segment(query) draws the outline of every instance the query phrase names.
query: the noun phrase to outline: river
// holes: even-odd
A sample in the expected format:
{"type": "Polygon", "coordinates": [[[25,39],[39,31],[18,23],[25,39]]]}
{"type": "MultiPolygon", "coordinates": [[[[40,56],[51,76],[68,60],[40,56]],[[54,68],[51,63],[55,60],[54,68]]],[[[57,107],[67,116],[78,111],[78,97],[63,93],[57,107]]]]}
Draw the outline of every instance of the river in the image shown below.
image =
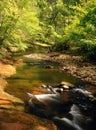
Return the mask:
{"type": "Polygon", "coordinates": [[[17,73],[9,78],[7,79],[8,83],[8,88],[7,86],[6,91],[10,94],[20,98],[20,99],[25,100],[27,99],[27,94],[25,93],[29,92],[31,93],[35,90],[33,89],[37,89],[34,91],[39,91],[39,89],[38,89],[42,84],[49,85],[53,84],[57,84],[63,81],[66,81],[71,83],[77,86],[80,85],[84,85],[84,83],[80,81],[80,80],[73,77],[63,72],[62,72],[58,69],[59,65],[60,64],[48,61],[27,59],[25,60],[23,59],[25,63],[26,64],[21,65],[17,67],[17,73]],[[50,66],[53,68],[48,68],[45,66],[50,66]]]}

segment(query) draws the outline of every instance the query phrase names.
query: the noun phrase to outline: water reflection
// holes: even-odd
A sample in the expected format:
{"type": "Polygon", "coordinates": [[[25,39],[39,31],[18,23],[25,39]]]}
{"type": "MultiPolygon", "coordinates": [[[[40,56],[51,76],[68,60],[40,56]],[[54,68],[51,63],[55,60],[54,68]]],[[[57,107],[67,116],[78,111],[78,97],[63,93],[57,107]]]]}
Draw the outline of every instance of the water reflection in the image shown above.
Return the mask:
{"type": "Polygon", "coordinates": [[[27,97],[26,92],[32,92],[33,89],[40,86],[42,84],[56,84],[61,82],[62,81],[66,81],[76,85],[81,85],[85,83],[83,83],[79,80],[62,72],[61,73],[58,69],[58,64],[49,62],[47,61],[30,61],[32,62],[27,61],[26,64],[23,65],[17,68],[17,73],[11,77],[7,79],[7,80],[9,84],[9,85],[6,90],[9,93],[24,100],[27,97]],[[45,65],[50,65],[54,67],[51,69],[46,69],[45,65]]]}

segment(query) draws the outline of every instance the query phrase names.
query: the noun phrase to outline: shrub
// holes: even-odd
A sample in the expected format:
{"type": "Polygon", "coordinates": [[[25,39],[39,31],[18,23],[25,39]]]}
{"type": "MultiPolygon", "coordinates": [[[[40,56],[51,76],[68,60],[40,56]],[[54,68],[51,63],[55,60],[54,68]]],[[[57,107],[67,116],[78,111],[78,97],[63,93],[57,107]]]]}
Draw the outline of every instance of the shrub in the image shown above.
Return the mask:
{"type": "Polygon", "coordinates": [[[96,40],[87,40],[83,39],[85,40],[82,39],[79,45],[82,55],[86,57],[87,58],[91,59],[92,60],[96,60],[96,40]]]}
{"type": "Polygon", "coordinates": [[[57,43],[55,43],[52,47],[52,49],[56,51],[61,51],[59,52],[66,50],[68,50],[70,47],[69,41],[65,40],[67,41],[61,41],[57,43]]]}

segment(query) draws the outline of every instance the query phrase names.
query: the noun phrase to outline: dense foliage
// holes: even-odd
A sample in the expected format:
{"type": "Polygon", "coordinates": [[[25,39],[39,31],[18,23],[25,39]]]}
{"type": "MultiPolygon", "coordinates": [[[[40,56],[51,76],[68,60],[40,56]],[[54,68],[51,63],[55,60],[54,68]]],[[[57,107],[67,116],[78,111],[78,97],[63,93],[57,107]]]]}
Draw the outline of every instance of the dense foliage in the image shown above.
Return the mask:
{"type": "Polygon", "coordinates": [[[70,4],[69,2],[69,11],[70,13],[69,18],[70,22],[68,26],[67,24],[64,31],[64,34],[60,41],[61,42],[57,42],[54,47],[57,51],[71,50],[71,52],[74,52],[78,54],[78,53],[86,57],[91,59],[95,59],[96,61],[96,2],[92,0],[88,0],[90,1],[79,1],[79,3],[74,4],[70,4]]]}
{"type": "Polygon", "coordinates": [[[35,0],[3,0],[1,1],[0,2],[0,57],[6,57],[7,53],[12,53],[16,51],[23,51],[30,46],[31,46],[38,41],[39,42],[48,44],[52,45],[52,49],[59,51],[69,50],[78,54],[78,53],[88,58],[96,59],[96,6],[96,2],[93,0],[35,0]]]}

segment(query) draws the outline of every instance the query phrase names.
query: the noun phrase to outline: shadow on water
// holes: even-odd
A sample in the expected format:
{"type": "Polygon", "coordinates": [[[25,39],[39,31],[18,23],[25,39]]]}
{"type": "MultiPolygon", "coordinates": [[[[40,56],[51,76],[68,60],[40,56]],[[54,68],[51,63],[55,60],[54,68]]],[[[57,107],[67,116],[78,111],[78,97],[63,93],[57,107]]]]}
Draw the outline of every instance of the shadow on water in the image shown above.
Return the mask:
{"type": "Polygon", "coordinates": [[[32,93],[32,91],[34,91],[35,88],[37,92],[38,91],[40,90],[38,89],[41,85],[42,84],[56,84],[62,82],[60,81],[65,81],[75,84],[76,86],[80,85],[84,85],[84,83],[77,79],[63,72],[61,72],[58,70],[58,66],[60,66],[56,63],[53,63],[49,61],[36,60],[32,60],[30,61],[26,61],[26,64],[22,65],[18,67],[17,68],[17,73],[11,77],[7,79],[9,85],[8,86],[6,89],[7,92],[13,95],[22,99],[22,100],[26,100],[27,99],[27,95],[26,93],[28,92],[32,93]],[[46,66],[52,66],[52,68],[46,68],[46,66]]]}

